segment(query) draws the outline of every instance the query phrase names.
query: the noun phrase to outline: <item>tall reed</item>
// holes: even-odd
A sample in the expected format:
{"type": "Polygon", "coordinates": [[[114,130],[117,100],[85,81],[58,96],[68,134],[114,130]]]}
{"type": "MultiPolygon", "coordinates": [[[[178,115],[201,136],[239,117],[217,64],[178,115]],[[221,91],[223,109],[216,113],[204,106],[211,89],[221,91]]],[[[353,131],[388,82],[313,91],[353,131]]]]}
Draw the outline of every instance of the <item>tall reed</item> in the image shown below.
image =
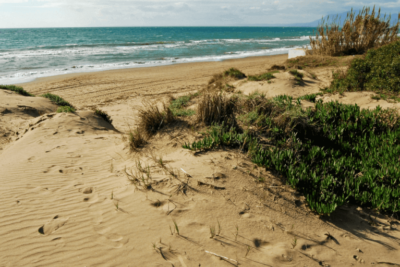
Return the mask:
{"type": "Polygon", "coordinates": [[[380,9],[376,12],[375,5],[372,9],[365,7],[356,15],[354,11],[348,12],[342,28],[340,24],[340,18],[337,16],[330,20],[329,16],[325,19],[323,18],[321,23],[318,27],[317,32],[315,37],[310,37],[310,43],[312,55],[332,56],[363,54],[371,48],[377,48],[395,41],[398,39],[398,32],[400,24],[400,12],[396,24],[391,25],[391,16],[385,14],[382,18],[380,9]]]}

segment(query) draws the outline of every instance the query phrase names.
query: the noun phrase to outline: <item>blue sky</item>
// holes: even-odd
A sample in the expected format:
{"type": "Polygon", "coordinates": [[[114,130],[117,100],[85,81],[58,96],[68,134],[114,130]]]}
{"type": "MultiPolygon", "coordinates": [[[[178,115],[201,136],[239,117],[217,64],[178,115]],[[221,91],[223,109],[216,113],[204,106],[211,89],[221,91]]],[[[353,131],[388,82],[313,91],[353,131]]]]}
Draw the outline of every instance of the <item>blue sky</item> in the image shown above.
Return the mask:
{"type": "Polygon", "coordinates": [[[309,22],[319,19],[324,15],[346,12],[352,8],[357,9],[367,6],[379,5],[384,12],[393,13],[400,11],[400,0],[363,1],[335,0],[208,0],[184,0],[178,1],[164,0],[43,0],[0,0],[0,28],[49,27],[85,27],[108,26],[233,26],[271,24],[284,24],[309,22]]]}

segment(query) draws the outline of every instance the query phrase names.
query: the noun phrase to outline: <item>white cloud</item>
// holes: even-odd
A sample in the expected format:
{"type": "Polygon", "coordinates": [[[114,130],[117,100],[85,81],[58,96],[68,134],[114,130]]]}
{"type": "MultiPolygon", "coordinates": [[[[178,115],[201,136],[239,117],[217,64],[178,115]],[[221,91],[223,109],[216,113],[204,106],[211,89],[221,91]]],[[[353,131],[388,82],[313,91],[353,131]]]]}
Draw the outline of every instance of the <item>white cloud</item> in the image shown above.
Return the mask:
{"type": "Polygon", "coordinates": [[[192,26],[203,25],[207,26],[216,25],[243,25],[280,24],[300,22],[309,22],[320,18],[325,15],[346,12],[352,7],[359,9],[365,5],[370,6],[375,4],[383,7],[385,12],[393,12],[400,9],[400,0],[380,1],[363,0],[363,2],[352,0],[266,0],[262,1],[256,0],[182,0],[178,1],[170,0],[0,0],[0,27],[24,27],[69,26],[142,26],[171,25],[192,26]],[[20,18],[15,21],[15,17],[20,18]]]}

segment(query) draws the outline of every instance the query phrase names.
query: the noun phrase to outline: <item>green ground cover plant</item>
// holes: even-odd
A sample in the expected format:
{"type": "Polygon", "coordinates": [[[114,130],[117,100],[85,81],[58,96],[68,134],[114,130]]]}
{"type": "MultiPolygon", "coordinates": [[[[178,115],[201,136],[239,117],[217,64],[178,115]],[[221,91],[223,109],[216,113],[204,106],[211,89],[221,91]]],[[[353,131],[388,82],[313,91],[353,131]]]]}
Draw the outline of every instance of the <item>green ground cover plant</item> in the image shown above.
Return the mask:
{"type": "Polygon", "coordinates": [[[324,94],[322,93],[317,93],[315,94],[310,94],[302,96],[297,99],[302,100],[307,100],[307,101],[315,103],[316,101],[317,96],[320,96],[324,94]]]}
{"type": "Polygon", "coordinates": [[[185,108],[188,104],[192,98],[196,97],[200,94],[198,93],[194,94],[192,94],[184,96],[179,97],[176,99],[172,100],[169,107],[172,112],[174,116],[191,116],[195,114],[195,111],[190,109],[185,109],[185,108]]]}
{"type": "Polygon", "coordinates": [[[274,73],[279,73],[279,71],[273,71],[259,75],[253,76],[249,76],[248,79],[250,81],[268,81],[274,78],[275,78],[274,73]]]}
{"type": "Polygon", "coordinates": [[[184,145],[184,148],[193,150],[214,149],[227,146],[247,150],[253,162],[268,169],[279,173],[286,177],[286,182],[305,196],[308,204],[311,209],[321,215],[329,215],[340,206],[346,203],[355,203],[368,206],[381,211],[394,213],[400,211],[400,169],[398,165],[400,153],[400,120],[398,114],[393,110],[383,110],[379,107],[374,110],[362,110],[356,105],[346,105],[335,102],[324,103],[317,101],[314,109],[301,110],[300,100],[295,103],[291,97],[281,96],[273,99],[258,98],[242,100],[243,114],[251,109],[258,114],[264,116],[263,129],[259,131],[251,133],[232,127],[212,127],[203,140],[184,145]],[[261,134],[263,138],[263,143],[259,142],[261,134]],[[265,137],[269,140],[266,144],[265,137]]]}
{"type": "Polygon", "coordinates": [[[29,93],[29,92],[26,91],[21,87],[13,85],[0,85],[0,89],[8,90],[13,91],[19,94],[24,96],[28,96],[33,97],[34,95],[29,93]]]}
{"type": "Polygon", "coordinates": [[[73,107],[69,106],[59,106],[57,109],[57,113],[74,113],[75,111],[75,109],[73,107]]]}
{"type": "Polygon", "coordinates": [[[59,106],[68,106],[73,108],[73,105],[66,101],[62,98],[56,95],[50,93],[46,93],[46,94],[41,95],[41,97],[47,98],[53,102],[55,104],[59,106]]]}

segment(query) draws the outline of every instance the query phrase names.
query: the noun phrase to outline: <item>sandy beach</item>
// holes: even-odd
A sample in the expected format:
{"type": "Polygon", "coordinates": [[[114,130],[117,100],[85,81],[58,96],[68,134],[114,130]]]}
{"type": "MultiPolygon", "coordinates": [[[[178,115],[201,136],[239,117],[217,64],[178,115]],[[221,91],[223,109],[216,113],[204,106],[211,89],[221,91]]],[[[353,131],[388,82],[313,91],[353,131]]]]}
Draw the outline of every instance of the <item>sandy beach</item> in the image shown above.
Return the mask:
{"type": "MultiPolygon", "coordinates": [[[[227,149],[198,153],[183,149],[182,144],[203,138],[200,132],[183,123],[160,132],[152,138],[143,150],[131,154],[127,142],[128,132],[138,125],[138,114],[146,102],[159,105],[171,96],[176,97],[204,89],[212,76],[231,67],[238,68],[247,75],[263,74],[274,65],[284,65],[287,55],[265,57],[256,57],[218,62],[191,63],[166,66],[73,74],[43,78],[21,85],[27,91],[36,95],[47,93],[59,95],[77,108],[77,113],[55,113],[57,107],[47,99],[40,97],[25,97],[6,90],[0,90],[0,209],[0,266],[173,266],[177,267],[234,266],[394,266],[400,266],[400,223],[386,215],[371,215],[371,209],[346,204],[329,217],[320,217],[309,210],[304,197],[284,183],[279,175],[255,166],[247,156],[238,150],[227,149]],[[139,169],[148,169],[153,183],[151,191],[138,188],[128,180],[139,169]],[[93,113],[94,108],[105,110],[113,120],[112,125],[93,113]],[[265,184],[257,183],[255,176],[265,178],[265,184]]],[[[283,71],[276,73],[274,83],[234,81],[232,85],[246,95],[257,90],[269,97],[285,94],[295,97],[317,92],[331,83],[333,67],[298,70],[304,74],[305,86],[295,85],[293,76],[283,71]]],[[[350,104],[357,103],[361,108],[370,109],[379,105],[385,108],[400,108],[399,103],[371,99],[372,92],[358,92],[323,96],[323,101],[337,101],[350,104]]],[[[313,107],[313,103],[304,101],[305,106],[313,107]]]]}

